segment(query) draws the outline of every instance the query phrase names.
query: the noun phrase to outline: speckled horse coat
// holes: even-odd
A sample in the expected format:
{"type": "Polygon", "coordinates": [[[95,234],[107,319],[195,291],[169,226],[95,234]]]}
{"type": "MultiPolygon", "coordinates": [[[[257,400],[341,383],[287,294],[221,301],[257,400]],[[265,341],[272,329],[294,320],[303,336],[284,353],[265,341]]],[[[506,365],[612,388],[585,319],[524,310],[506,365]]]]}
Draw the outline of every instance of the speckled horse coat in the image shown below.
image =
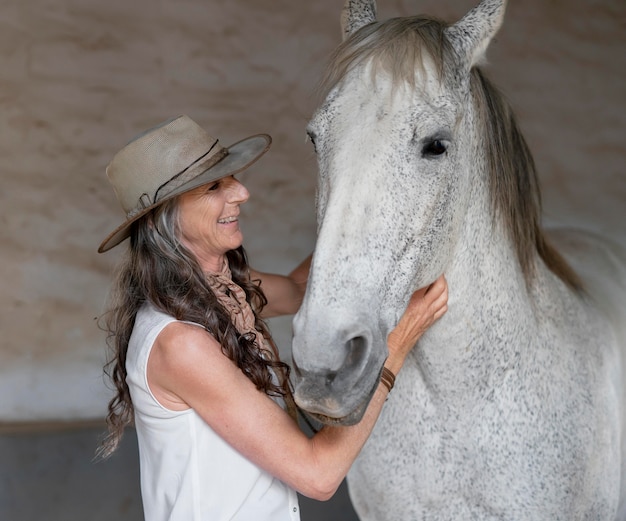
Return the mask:
{"type": "Polygon", "coordinates": [[[318,239],[305,301],[294,321],[295,396],[299,404],[325,423],[350,424],[359,420],[376,386],[387,353],[385,339],[405,307],[412,292],[445,272],[450,287],[449,312],[425,334],[408,358],[373,433],[349,474],[349,490],[356,510],[363,521],[466,520],[624,520],[623,387],[626,310],[626,256],[621,248],[591,234],[561,230],[549,240],[540,226],[540,197],[532,158],[507,104],[476,65],[501,24],[505,6],[503,0],[485,0],[456,24],[448,25],[427,18],[415,17],[376,22],[374,1],[348,0],[342,18],[345,39],[333,57],[327,78],[328,94],[307,127],[319,161],[318,239]]]}

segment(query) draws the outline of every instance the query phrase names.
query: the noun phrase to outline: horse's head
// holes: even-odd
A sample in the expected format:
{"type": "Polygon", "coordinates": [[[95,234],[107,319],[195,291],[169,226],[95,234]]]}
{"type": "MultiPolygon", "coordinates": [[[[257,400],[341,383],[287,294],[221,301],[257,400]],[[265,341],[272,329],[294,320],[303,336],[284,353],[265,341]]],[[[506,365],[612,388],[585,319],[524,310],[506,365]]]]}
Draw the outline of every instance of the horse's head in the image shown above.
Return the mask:
{"type": "Polygon", "coordinates": [[[342,19],[345,40],[335,54],[328,73],[328,94],[309,124],[308,131],[317,153],[320,174],[317,198],[318,239],[305,300],[295,319],[293,351],[296,379],[295,397],[300,406],[328,422],[349,424],[359,421],[375,389],[387,352],[386,338],[403,311],[413,290],[433,282],[449,264],[474,182],[467,169],[477,137],[468,131],[467,107],[471,67],[480,59],[502,20],[505,1],[485,0],[456,24],[448,26],[434,20],[415,17],[376,22],[374,1],[347,0],[342,19]]]}

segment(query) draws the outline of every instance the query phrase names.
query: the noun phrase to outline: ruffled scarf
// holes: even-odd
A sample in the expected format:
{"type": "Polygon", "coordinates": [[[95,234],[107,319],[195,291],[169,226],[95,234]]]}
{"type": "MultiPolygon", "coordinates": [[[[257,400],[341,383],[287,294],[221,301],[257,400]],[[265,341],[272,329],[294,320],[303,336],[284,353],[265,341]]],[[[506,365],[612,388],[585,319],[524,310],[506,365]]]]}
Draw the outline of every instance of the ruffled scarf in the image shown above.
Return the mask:
{"type": "MultiPolygon", "coordinates": [[[[254,335],[255,343],[265,360],[276,361],[280,360],[275,344],[267,339],[255,328],[255,316],[242,288],[233,282],[231,272],[226,258],[221,272],[207,274],[207,281],[218,301],[230,315],[230,319],[240,335],[254,335]]],[[[288,414],[297,422],[297,407],[294,401],[287,378],[286,372],[281,367],[275,367],[273,371],[286,393],[283,397],[288,414]]]]}

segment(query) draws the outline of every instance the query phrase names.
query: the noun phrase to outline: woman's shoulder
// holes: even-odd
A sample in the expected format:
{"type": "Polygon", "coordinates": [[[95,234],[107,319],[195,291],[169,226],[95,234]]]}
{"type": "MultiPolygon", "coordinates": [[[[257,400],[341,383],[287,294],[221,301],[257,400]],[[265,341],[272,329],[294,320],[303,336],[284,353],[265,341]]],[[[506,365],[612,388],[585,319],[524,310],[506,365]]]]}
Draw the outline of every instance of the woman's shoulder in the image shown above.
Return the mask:
{"type": "Polygon", "coordinates": [[[183,407],[191,407],[197,410],[202,400],[221,399],[223,390],[229,386],[228,378],[234,369],[232,361],[225,356],[219,343],[207,330],[193,323],[175,320],[168,323],[160,332],[154,341],[147,368],[151,386],[158,400],[169,408],[179,410],[183,407]]]}
{"type": "Polygon", "coordinates": [[[212,338],[209,334],[201,325],[191,322],[178,320],[173,316],[159,309],[152,302],[145,302],[137,313],[129,346],[131,350],[145,351],[147,346],[146,356],[156,348],[163,349],[171,345],[192,343],[194,345],[200,342],[206,342],[208,337],[212,338]]]}
{"type": "Polygon", "coordinates": [[[176,345],[194,346],[199,345],[205,345],[208,343],[217,343],[217,340],[203,327],[196,323],[178,320],[174,319],[165,326],[158,337],[161,344],[165,346],[176,345]]]}
{"type": "Polygon", "coordinates": [[[180,320],[165,311],[160,309],[153,303],[146,300],[140,308],[136,317],[136,325],[143,325],[150,328],[155,327],[160,327],[162,329],[169,326],[171,324],[180,324],[187,325],[204,330],[203,326],[192,321],[180,320]]]}
{"type": "Polygon", "coordinates": [[[153,347],[153,353],[158,353],[168,365],[192,364],[201,361],[206,362],[207,357],[219,356],[219,359],[224,358],[219,342],[203,327],[196,323],[173,319],[164,326],[156,338],[153,347]]]}

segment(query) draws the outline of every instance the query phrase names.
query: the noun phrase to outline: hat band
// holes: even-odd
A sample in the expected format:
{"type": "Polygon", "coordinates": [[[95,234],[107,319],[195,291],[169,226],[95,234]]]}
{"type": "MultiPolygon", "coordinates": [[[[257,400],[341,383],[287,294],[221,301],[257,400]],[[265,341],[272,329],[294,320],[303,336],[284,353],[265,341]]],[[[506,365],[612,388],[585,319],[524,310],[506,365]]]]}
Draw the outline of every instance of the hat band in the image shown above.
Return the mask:
{"type": "MultiPolygon", "coordinates": [[[[228,149],[220,147],[220,149],[204,161],[191,165],[172,178],[155,190],[154,198],[151,199],[148,193],[142,194],[138,200],[137,205],[127,213],[127,219],[131,219],[149,207],[152,206],[165,198],[180,187],[191,181],[196,177],[216,164],[229,154],[228,149]]],[[[213,148],[217,144],[217,140],[213,146],[205,155],[209,154],[213,148]]]]}

